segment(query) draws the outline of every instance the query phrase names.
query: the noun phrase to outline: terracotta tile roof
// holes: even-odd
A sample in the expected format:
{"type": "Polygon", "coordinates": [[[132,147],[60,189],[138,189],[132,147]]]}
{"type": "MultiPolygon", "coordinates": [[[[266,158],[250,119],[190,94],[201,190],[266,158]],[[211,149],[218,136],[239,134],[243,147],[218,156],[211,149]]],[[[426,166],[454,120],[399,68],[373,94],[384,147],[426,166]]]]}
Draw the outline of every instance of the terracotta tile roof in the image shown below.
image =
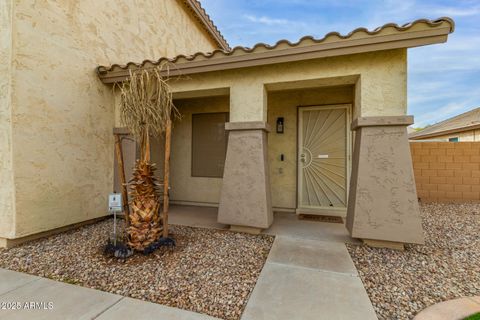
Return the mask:
{"type": "MultiPolygon", "coordinates": [[[[454,22],[451,18],[445,17],[433,20],[425,19],[420,19],[403,25],[399,25],[394,23],[388,23],[371,31],[362,27],[356,29],[345,35],[343,35],[338,32],[331,32],[320,38],[315,38],[312,36],[306,36],[293,43],[285,39],[277,42],[273,45],[269,45],[264,43],[258,43],[251,48],[238,46],[230,50],[223,50],[219,49],[211,52],[200,52],[190,55],[178,55],[172,58],[162,57],[155,61],[149,60],[145,60],[141,63],[129,62],[123,65],[118,64],[114,64],[110,66],[101,66],[97,67],[97,72],[102,79],[108,73],[115,73],[124,70],[155,66],[165,62],[170,62],[179,65],[184,63],[201,64],[208,60],[227,58],[232,58],[229,60],[247,60],[239,56],[256,55],[262,55],[264,60],[277,55],[291,55],[301,52],[326,51],[331,50],[336,44],[350,42],[356,45],[362,45],[370,43],[380,44],[395,41],[396,39],[403,40],[408,38],[400,35],[407,31],[412,31],[412,36],[418,39],[430,37],[439,37],[454,31],[454,22]],[[446,30],[438,33],[425,35],[421,32],[430,32],[432,29],[439,29],[446,30]],[[394,41],[391,37],[396,37],[394,41]]],[[[446,40],[439,40],[435,42],[427,42],[419,44],[406,45],[402,47],[430,44],[433,43],[445,42],[446,40]]]]}
{"type": "Polygon", "coordinates": [[[409,139],[417,140],[429,137],[433,137],[438,136],[445,134],[460,132],[477,128],[480,128],[480,107],[445,120],[441,122],[437,123],[422,130],[409,134],[409,139]]]}
{"type": "Polygon", "coordinates": [[[204,28],[221,49],[226,50],[230,50],[230,47],[228,43],[216,26],[210,17],[202,6],[199,0],[176,0],[183,4],[193,16],[204,28]]]}

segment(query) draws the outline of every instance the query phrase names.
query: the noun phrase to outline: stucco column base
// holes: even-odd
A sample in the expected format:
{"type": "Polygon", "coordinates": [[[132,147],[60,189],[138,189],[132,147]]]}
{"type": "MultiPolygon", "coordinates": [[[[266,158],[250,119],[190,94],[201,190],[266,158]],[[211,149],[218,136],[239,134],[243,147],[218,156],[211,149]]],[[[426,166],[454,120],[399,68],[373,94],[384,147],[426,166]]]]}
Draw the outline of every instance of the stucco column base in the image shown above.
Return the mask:
{"type": "Polygon", "coordinates": [[[347,215],[347,227],[351,236],[355,238],[403,243],[412,243],[423,244],[424,240],[414,178],[412,162],[408,140],[406,127],[413,122],[413,116],[392,116],[388,117],[364,117],[356,119],[352,124],[352,129],[356,131],[347,215]]]}
{"type": "Polygon", "coordinates": [[[273,213],[271,205],[271,201],[267,152],[267,140],[268,124],[263,122],[232,122],[226,124],[226,128],[229,132],[228,144],[218,215],[218,222],[236,227],[240,226],[264,229],[268,228],[273,221],[273,213]]]}
{"type": "Polygon", "coordinates": [[[390,241],[380,240],[362,239],[363,243],[368,246],[378,248],[385,248],[398,250],[400,251],[404,251],[405,247],[404,243],[400,242],[394,242],[390,241]]]}
{"type": "Polygon", "coordinates": [[[257,235],[261,233],[263,229],[259,228],[243,226],[233,225],[230,226],[230,231],[234,232],[238,232],[252,234],[257,235]]]}

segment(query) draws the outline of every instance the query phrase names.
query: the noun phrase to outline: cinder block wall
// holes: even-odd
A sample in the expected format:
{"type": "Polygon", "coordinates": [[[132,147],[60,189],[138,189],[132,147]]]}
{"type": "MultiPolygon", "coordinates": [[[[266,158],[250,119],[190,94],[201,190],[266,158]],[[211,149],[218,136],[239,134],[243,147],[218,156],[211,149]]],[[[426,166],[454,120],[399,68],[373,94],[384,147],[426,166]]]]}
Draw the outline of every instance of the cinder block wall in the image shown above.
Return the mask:
{"type": "Polygon", "coordinates": [[[428,202],[434,201],[445,202],[480,202],[480,142],[426,142],[410,142],[415,177],[418,197],[423,201],[428,202]]]}

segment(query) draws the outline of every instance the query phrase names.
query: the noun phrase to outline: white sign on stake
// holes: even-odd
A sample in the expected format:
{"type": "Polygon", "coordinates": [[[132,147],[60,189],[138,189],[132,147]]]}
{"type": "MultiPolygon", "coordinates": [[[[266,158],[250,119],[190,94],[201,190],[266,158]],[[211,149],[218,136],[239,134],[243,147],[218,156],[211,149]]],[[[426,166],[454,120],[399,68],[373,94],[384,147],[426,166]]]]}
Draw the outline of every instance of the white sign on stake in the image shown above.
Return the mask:
{"type": "Polygon", "coordinates": [[[119,212],[123,211],[122,199],[122,195],[119,193],[113,193],[109,194],[109,211],[113,213],[114,217],[114,221],[113,240],[114,246],[116,246],[117,239],[116,228],[117,221],[116,213],[119,212]]]}
{"type": "Polygon", "coordinates": [[[109,195],[109,211],[123,211],[122,199],[122,195],[119,193],[112,193],[110,194],[109,195]]]}

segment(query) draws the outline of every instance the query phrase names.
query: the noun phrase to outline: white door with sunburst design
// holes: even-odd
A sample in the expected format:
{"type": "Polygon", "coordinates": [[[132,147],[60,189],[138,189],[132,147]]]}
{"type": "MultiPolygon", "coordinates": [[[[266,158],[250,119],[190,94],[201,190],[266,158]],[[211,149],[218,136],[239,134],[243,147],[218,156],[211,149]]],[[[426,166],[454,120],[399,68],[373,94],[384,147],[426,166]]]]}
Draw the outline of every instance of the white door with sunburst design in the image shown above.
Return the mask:
{"type": "Polygon", "coordinates": [[[297,213],[312,214],[319,214],[339,216],[345,216],[347,202],[348,158],[349,140],[347,132],[347,125],[350,105],[331,105],[333,106],[299,107],[298,146],[298,196],[297,213]]]}

